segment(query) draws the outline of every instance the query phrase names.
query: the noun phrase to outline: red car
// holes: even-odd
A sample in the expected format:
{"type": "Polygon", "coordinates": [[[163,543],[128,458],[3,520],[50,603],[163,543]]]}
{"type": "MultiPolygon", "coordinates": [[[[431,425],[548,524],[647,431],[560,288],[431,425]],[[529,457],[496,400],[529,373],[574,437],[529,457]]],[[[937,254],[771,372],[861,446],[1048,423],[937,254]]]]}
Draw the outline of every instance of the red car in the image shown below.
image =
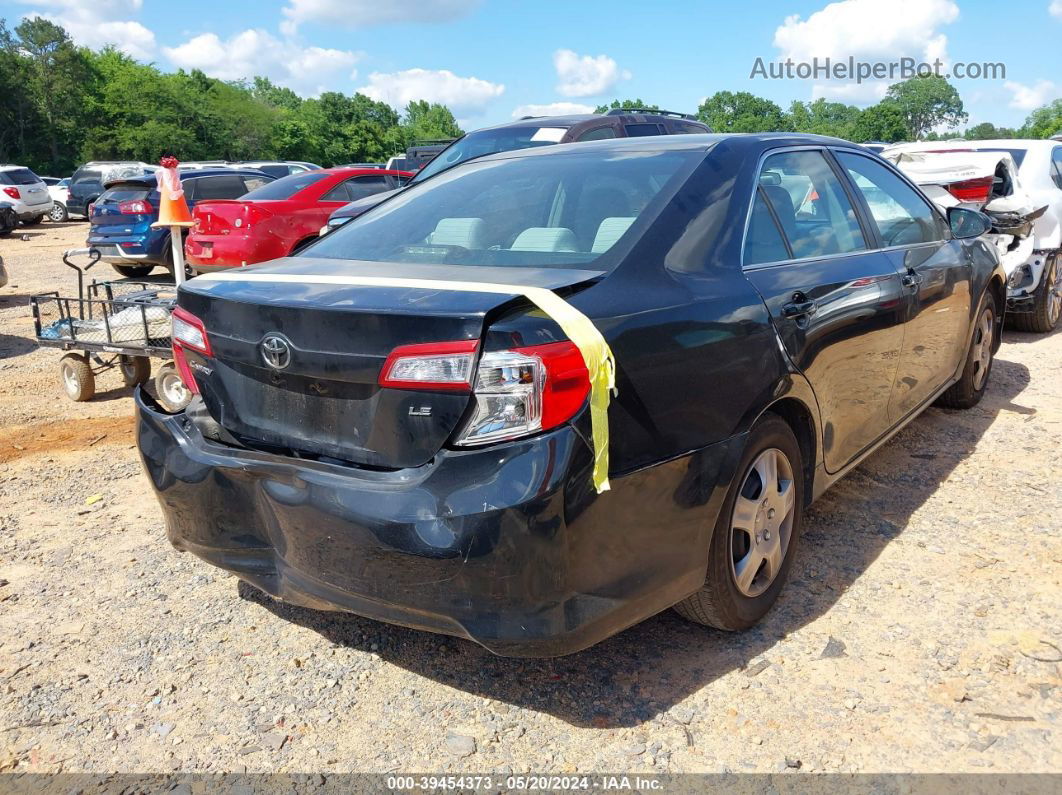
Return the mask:
{"type": "Polygon", "coordinates": [[[193,212],[194,225],[186,240],[185,253],[189,265],[198,271],[252,264],[290,255],[314,240],[332,212],[350,202],[374,194],[403,186],[413,177],[410,172],[365,168],[332,168],[299,173],[276,180],[247,193],[239,199],[197,202],[193,212]]]}

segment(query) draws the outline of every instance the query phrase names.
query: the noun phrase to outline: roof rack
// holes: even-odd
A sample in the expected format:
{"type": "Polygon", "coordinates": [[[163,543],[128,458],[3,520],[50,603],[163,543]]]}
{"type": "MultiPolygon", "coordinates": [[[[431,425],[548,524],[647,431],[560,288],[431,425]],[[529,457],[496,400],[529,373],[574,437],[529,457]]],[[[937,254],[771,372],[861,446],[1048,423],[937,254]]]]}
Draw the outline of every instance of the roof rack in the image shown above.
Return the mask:
{"type": "Polygon", "coordinates": [[[612,116],[632,114],[647,114],[678,118],[696,121],[697,119],[695,115],[659,109],[645,108],[616,108],[608,110],[605,115],[612,116]]]}

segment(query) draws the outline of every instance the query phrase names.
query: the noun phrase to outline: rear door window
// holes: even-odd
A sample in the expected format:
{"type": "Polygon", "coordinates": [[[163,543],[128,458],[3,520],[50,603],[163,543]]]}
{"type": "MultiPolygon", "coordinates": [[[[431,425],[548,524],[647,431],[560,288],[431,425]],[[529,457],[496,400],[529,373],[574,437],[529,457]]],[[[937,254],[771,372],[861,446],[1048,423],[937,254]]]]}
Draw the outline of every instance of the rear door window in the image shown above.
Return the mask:
{"type": "Polygon", "coordinates": [[[820,150],[801,150],[770,155],[764,162],[759,179],[759,187],[778,220],[796,259],[830,256],[865,250],[867,246],[855,211],[840,180],[820,150]]]}
{"type": "Polygon", "coordinates": [[[200,201],[216,199],[235,199],[247,192],[244,181],[236,174],[195,178],[195,201],[200,201]]]}
{"type": "Polygon", "coordinates": [[[1062,147],[1057,147],[1053,150],[1052,157],[1051,176],[1053,181],[1056,186],[1062,189],[1062,147]]]}
{"type": "Polygon", "coordinates": [[[747,266],[778,262],[789,259],[791,254],[767,199],[764,188],[757,189],[744,247],[743,264],[747,266]]]}
{"type": "Polygon", "coordinates": [[[942,217],[906,183],[887,167],[871,158],[846,152],[835,152],[838,160],[847,172],[866,201],[885,247],[919,244],[945,240],[946,236],[942,217]]]}
{"type": "Polygon", "coordinates": [[[611,125],[594,128],[583,133],[576,140],[582,142],[597,140],[611,139],[616,137],[616,131],[611,125]]]}
{"type": "Polygon", "coordinates": [[[634,123],[625,125],[625,130],[628,137],[638,137],[653,136],[665,134],[662,125],[654,123],[634,123]]]}
{"type": "Polygon", "coordinates": [[[671,122],[672,134],[704,134],[707,132],[702,126],[686,121],[680,121],[676,120],[671,122]]]}
{"type": "Polygon", "coordinates": [[[248,200],[283,200],[288,199],[298,192],[332,175],[326,172],[305,172],[300,174],[286,176],[264,185],[246,194],[242,198],[248,200]]]}

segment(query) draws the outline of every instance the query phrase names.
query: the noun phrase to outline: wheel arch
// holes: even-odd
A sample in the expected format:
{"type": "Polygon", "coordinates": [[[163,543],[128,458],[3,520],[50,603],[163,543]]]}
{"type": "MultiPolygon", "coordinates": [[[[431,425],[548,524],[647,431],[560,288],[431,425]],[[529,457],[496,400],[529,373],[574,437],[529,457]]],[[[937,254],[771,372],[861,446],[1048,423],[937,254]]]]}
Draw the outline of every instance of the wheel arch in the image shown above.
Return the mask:
{"type": "Polygon", "coordinates": [[[779,416],[792,430],[800,448],[805,485],[804,492],[805,507],[811,504],[814,491],[813,485],[820,448],[818,438],[817,422],[811,409],[803,400],[791,395],[782,398],[769,405],[760,416],[769,413],[779,416]]]}
{"type": "Polygon", "coordinates": [[[996,305],[996,321],[995,338],[993,344],[993,353],[997,352],[1001,346],[1003,325],[1005,318],[1007,303],[1007,289],[1004,280],[998,274],[994,274],[990,280],[986,290],[993,295],[996,305]]]}

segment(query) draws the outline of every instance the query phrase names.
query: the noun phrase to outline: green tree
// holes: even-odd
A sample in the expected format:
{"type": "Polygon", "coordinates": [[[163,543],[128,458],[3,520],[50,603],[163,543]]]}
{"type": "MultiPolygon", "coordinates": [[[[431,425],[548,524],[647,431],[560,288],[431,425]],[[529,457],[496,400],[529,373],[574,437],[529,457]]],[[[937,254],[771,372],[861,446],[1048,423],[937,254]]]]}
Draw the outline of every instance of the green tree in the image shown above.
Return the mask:
{"type": "Polygon", "coordinates": [[[1048,138],[1062,132],[1062,97],[1032,112],[1026,121],[1022,131],[1022,136],[1034,138],[1048,138]]]}
{"type": "Polygon", "coordinates": [[[878,141],[892,143],[905,140],[907,136],[907,129],[906,122],[903,112],[893,102],[883,101],[875,105],[863,109],[852,125],[850,140],[857,142],[878,141]]]}
{"type": "Polygon", "coordinates": [[[786,126],[793,131],[852,139],[854,125],[862,112],[854,106],[836,102],[829,102],[822,97],[810,103],[793,102],[788,113],[786,126]]]}
{"type": "Polygon", "coordinates": [[[721,91],[709,97],[699,106],[697,115],[699,119],[707,123],[713,131],[725,133],[739,133],[773,131],[780,131],[786,129],[787,121],[782,109],[772,101],[756,96],[748,92],[737,92],[721,91]]]}
{"type": "Polygon", "coordinates": [[[935,127],[942,126],[954,127],[966,121],[968,117],[959,93],[945,78],[934,75],[914,77],[889,87],[887,96],[900,110],[904,117],[908,138],[913,141],[922,137],[935,127]]]}
{"type": "Polygon", "coordinates": [[[638,109],[644,109],[656,111],[660,109],[658,105],[646,103],[639,99],[627,99],[621,100],[617,99],[606,105],[598,105],[593,112],[597,114],[602,114],[606,113],[610,110],[619,109],[629,110],[638,109]]]}
{"type": "Polygon", "coordinates": [[[1017,137],[1016,131],[1010,128],[1001,127],[997,127],[993,124],[988,122],[984,122],[967,129],[964,133],[962,137],[968,140],[1008,139],[1017,137]]]}
{"type": "Polygon", "coordinates": [[[52,22],[39,17],[23,20],[15,29],[15,37],[7,36],[7,45],[26,59],[24,73],[30,94],[43,123],[40,133],[47,144],[48,164],[57,174],[63,167],[73,166],[71,158],[63,154],[78,137],[80,124],[86,109],[84,86],[91,82],[90,63],[86,52],[74,46],[64,29],[52,22]]]}
{"type": "Polygon", "coordinates": [[[257,100],[273,108],[297,111],[301,105],[303,101],[294,91],[289,88],[275,85],[267,77],[255,76],[249,88],[252,97],[257,100]]]}
{"type": "Polygon", "coordinates": [[[402,124],[410,142],[420,140],[432,140],[456,138],[463,134],[452,113],[447,107],[438,103],[430,103],[425,100],[409,102],[406,107],[402,124]]]}

